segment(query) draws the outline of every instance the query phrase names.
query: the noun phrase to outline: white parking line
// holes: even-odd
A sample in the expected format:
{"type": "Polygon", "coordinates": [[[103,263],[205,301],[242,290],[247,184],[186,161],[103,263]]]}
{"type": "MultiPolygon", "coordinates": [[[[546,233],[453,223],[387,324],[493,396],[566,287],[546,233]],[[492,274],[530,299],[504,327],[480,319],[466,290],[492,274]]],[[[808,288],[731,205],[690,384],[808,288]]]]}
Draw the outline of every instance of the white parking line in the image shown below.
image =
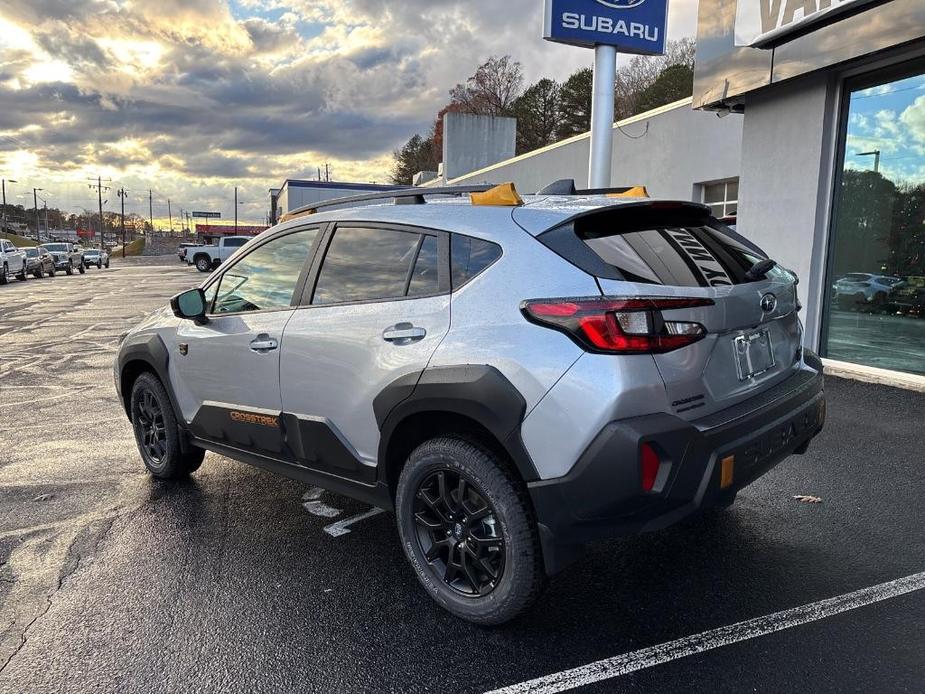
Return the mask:
{"type": "Polygon", "coordinates": [[[685,657],[823,619],[848,611],[893,598],[925,588],[925,572],[915,574],[846,594],[730,625],[599,661],[557,673],[494,690],[486,694],[551,694],[591,684],[662,664],[685,657]]]}
{"type": "Polygon", "coordinates": [[[368,511],[336,522],[324,527],[324,531],[333,537],[339,537],[352,531],[348,528],[353,524],[384,512],[384,509],[374,507],[368,511]]]}

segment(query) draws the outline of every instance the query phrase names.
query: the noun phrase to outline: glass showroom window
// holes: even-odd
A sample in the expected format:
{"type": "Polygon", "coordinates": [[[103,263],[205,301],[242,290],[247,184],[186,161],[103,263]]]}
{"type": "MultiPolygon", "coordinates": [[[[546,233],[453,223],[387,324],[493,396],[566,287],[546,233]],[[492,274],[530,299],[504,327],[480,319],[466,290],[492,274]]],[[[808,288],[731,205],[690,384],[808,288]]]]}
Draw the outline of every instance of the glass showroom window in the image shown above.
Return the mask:
{"type": "Polygon", "coordinates": [[[703,202],[710,207],[714,217],[720,218],[736,216],[738,201],[738,178],[706,184],[702,184],[703,202]]]}
{"type": "Polygon", "coordinates": [[[849,102],[842,127],[843,151],[836,190],[826,286],[825,331],[822,342],[823,354],[833,359],[925,375],[925,169],[925,74],[884,81],[848,84],[849,102]]]}

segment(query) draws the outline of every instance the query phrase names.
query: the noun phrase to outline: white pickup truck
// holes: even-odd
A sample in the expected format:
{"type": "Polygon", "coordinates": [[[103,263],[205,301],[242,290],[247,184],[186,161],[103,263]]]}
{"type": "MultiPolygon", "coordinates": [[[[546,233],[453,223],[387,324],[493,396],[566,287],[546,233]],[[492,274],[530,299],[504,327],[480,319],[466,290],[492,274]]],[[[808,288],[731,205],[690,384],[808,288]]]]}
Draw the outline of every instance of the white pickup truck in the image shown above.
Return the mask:
{"type": "Polygon", "coordinates": [[[9,277],[14,275],[21,281],[25,281],[27,277],[27,262],[25,252],[16,247],[13,243],[5,239],[0,239],[0,285],[5,285],[9,281],[9,277]]]}
{"type": "Polygon", "coordinates": [[[217,244],[203,245],[197,245],[186,248],[186,262],[192,264],[201,272],[209,272],[218,266],[253,237],[230,236],[221,238],[217,244]]]}

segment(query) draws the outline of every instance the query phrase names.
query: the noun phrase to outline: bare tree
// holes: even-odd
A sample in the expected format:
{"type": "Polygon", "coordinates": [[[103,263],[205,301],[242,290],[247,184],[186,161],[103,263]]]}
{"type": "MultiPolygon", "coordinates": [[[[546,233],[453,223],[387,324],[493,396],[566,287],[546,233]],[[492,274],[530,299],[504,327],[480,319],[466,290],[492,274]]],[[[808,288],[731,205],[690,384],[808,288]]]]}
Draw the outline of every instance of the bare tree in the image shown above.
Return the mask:
{"type": "MultiPolygon", "coordinates": [[[[636,56],[627,64],[617,70],[615,116],[617,120],[631,116],[641,112],[640,98],[642,94],[649,90],[659,77],[667,68],[677,65],[681,65],[693,70],[695,51],[695,41],[691,38],[685,38],[675,41],[669,41],[666,46],[666,53],[661,56],[636,56]]],[[[676,97],[682,98],[690,93],[676,97]]]]}
{"type": "Polygon", "coordinates": [[[500,57],[492,56],[486,62],[479,66],[474,74],[468,78],[465,84],[457,84],[450,92],[452,103],[460,106],[460,110],[469,113],[481,115],[500,116],[509,115],[514,102],[520,94],[523,79],[521,64],[508,55],[500,57]]]}

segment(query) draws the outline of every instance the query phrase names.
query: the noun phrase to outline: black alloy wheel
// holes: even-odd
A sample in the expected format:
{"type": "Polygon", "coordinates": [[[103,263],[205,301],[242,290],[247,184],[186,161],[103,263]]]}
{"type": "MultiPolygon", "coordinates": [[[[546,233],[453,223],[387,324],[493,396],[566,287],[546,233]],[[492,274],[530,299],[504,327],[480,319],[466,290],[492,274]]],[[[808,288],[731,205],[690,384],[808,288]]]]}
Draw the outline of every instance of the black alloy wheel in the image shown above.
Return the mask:
{"type": "Polygon", "coordinates": [[[167,452],[167,435],[164,414],[160,404],[154,394],[150,390],[146,390],[141,393],[141,397],[135,402],[135,416],[139,428],[140,444],[143,448],[146,455],[156,464],[162,463],[167,452]]]}
{"type": "Polygon", "coordinates": [[[503,575],[505,547],[500,525],[495,511],[474,483],[458,471],[446,469],[430,473],[419,486],[415,495],[413,507],[417,538],[422,552],[432,571],[450,588],[463,596],[480,597],[491,592],[503,575]]]}

